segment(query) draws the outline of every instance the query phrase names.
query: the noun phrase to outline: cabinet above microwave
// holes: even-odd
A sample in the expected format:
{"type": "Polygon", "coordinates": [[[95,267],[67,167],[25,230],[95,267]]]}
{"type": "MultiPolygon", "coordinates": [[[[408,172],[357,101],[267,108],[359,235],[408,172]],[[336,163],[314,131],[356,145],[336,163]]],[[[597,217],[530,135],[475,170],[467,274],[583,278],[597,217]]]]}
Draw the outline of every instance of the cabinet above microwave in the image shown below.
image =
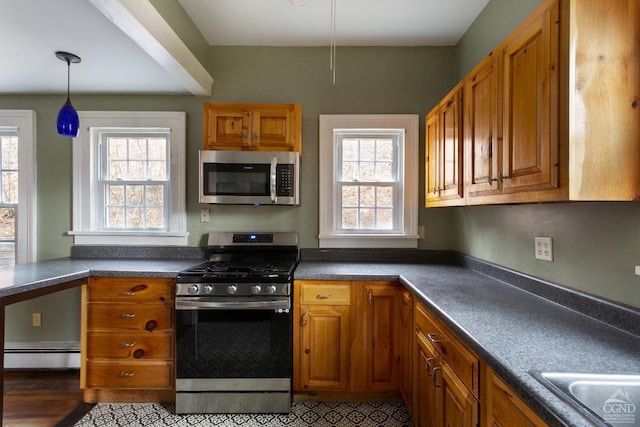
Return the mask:
{"type": "Polygon", "coordinates": [[[302,115],[300,104],[251,104],[229,103],[205,103],[203,109],[203,149],[208,150],[270,151],[284,151],[301,153],[302,115]]]}

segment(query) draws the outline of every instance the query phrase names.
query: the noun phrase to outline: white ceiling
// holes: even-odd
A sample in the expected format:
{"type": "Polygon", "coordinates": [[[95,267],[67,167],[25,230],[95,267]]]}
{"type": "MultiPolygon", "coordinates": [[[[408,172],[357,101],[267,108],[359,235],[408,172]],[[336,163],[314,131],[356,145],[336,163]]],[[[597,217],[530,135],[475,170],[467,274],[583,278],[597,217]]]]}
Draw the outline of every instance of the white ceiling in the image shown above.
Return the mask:
{"type": "MultiPolygon", "coordinates": [[[[182,80],[155,59],[142,47],[99,10],[92,3],[124,3],[131,0],[0,0],[4,18],[0,30],[3,62],[0,66],[0,93],[66,93],[67,65],[55,57],[55,51],[62,50],[74,53],[82,58],[82,63],[71,65],[71,93],[115,93],[184,94],[190,91],[182,80]]],[[[336,0],[336,45],[381,46],[454,45],[490,0],[336,0]]],[[[165,0],[179,1],[210,45],[322,46],[331,43],[331,0],[311,0],[303,6],[293,7],[288,0],[165,0]]]]}

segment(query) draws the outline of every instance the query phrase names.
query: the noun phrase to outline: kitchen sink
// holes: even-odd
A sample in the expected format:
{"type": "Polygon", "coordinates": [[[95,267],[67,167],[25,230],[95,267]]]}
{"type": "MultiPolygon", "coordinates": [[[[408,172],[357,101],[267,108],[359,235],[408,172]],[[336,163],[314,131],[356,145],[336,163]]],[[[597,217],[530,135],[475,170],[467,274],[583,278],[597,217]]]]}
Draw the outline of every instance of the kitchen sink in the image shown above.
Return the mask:
{"type": "Polygon", "coordinates": [[[599,426],[629,427],[640,426],[640,375],[619,375],[530,371],[530,374],[560,398],[571,405],[587,418],[599,426]]]}

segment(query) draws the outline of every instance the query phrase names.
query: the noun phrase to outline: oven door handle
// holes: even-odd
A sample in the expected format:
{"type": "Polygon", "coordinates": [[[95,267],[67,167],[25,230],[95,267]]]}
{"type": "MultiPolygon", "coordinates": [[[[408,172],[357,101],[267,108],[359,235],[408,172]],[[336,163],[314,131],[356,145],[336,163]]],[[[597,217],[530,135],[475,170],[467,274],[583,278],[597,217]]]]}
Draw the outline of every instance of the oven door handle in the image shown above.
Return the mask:
{"type": "Polygon", "coordinates": [[[228,301],[214,301],[206,299],[192,298],[185,299],[181,298],[176,298],[176,309],[189,310],[269,310],[290,310],[290,303],[289,299],[258,301],[240,301],[236,300],[228,301]]]}

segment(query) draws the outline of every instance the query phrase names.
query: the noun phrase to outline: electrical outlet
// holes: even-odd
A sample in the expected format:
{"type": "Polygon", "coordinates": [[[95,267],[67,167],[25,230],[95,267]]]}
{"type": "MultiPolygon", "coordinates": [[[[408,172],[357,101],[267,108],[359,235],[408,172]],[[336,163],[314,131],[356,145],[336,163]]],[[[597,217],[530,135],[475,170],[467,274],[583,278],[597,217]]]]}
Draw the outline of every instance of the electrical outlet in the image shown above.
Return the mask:
{"type": "Polygon", "coordinates": [[[553,251],[552,238],[548,237],[535,237],[535,258],[541,260],[549,261],[553,261],[553,251]]]}
{"type": "Polygon", "coordinates": [[[209,208],[201,208],[201,215],[200,219],[201,223],[206,223],[210,222],[210,212],[209,208]]]}
{"type": "Polygon", "coordinates": [[[36,327],[40,327],[42,324],[42,320],[41,313],[32,313],[32,326],[36,327]]]}

